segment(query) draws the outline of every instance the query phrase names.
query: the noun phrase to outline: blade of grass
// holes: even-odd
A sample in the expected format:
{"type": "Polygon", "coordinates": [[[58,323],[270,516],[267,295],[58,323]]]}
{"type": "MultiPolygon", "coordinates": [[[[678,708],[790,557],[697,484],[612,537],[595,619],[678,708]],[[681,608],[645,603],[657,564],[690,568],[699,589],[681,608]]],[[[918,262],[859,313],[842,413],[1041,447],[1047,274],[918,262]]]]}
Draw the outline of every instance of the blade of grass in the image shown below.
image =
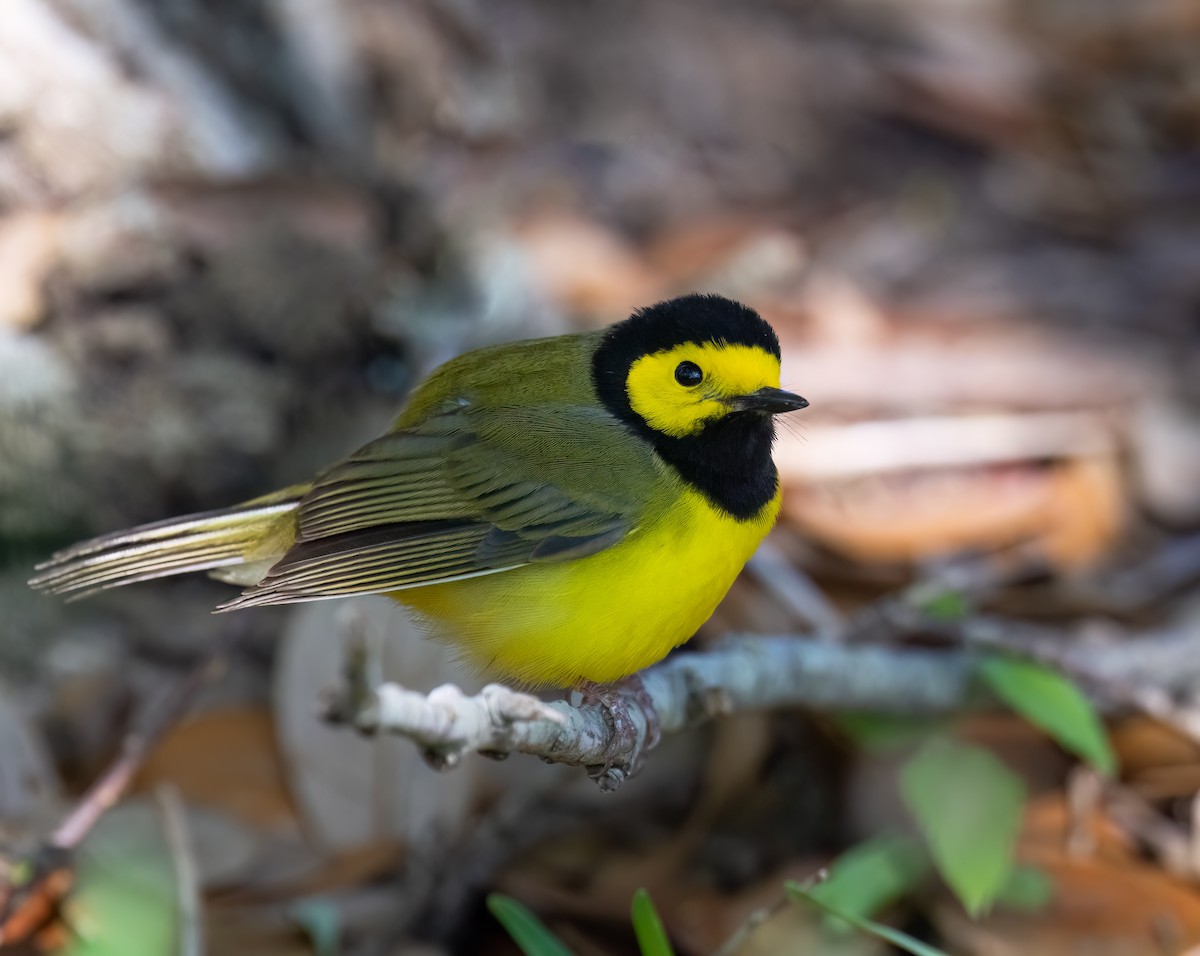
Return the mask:
{"type": "Polygon", "coordinates": [[[527,908],[516,900],[502,894],[490,894],[487,898],[487,907],[494,917],[499,921],[526,956],[574,956],[568,948],[527,908]]]}
{"type": "Polygon", "coordinates": [[[885,941],[915,956],[947,956],[949,955],[900,931],[876,922],[838,909],[813,894],[812,890],[798,883],[788,881],[784,889],[793,900],[807,903],[817,907],[830,915],[845,921],[861,931],[885,941]]]}
{"type": "Polygon", "coordinates": [[[914,837],[884,832],[848,849],[829,865],[829,876],[813,888],[814,895],[836,908],[867,918],[907,894],[924,879],[930,868],[929,855],[914,837]]]}
{"type": "Polygon", "coordinates": [[[645,889],[638,889],[634,895],[631,908],[632,921],[641,956],[674,956],[667,934],[648,893],[645,889]]]}

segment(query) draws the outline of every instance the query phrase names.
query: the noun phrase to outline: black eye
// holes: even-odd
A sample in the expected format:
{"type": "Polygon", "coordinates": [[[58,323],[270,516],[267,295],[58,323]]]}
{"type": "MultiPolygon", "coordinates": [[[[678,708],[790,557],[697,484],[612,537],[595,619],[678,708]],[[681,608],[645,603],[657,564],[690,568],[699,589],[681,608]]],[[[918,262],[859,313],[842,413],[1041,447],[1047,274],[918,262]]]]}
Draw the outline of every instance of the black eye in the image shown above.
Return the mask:
{"type": "Polygon", "coordinates": [[[683,361],[675,368],[675,378],[678,383],[686,387],[693,387],[701,383],[703,379],[703,373],[699,366],[692,362],[688,361],[683,361]]]}

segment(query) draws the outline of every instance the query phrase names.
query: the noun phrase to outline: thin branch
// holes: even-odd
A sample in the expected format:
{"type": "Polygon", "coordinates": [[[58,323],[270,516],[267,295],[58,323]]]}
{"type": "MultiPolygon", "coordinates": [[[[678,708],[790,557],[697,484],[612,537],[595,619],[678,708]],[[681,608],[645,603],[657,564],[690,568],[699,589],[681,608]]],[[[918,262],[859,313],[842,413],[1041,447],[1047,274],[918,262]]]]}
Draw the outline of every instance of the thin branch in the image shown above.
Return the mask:
{"type": "Polygon", "coordinates": [[[200,903],[199,877],[184,803],[177,788],[169,784],[162,784],[155,790],[155,797],[175,872],[176,910],[178,916],[176,956],[200,956],[204,951],[204,931],[200,903]]]}
{"type": "Polygon", "coordinates": [[[1105,709],[1138,709],[1182,725],[1161,701],[1151,708],[1146,687],[1161,686],[1165,696],[1195,675],[1199,637],[1168,632],[1138,636],[1098,647],[1067,632],[1000,618],[973,617],[957,622],[934,621],[902,607],[886,608],[853,623],[840,640],[793,637],[731,638],[710,652],[678,654],[640,674],[640,690],[618,684],[605,700],[573,706],[565,701],[549,701],[493,683],[474,696],[448,684],[425,695],[389,682],[372,688],[364,666],[349,666],[346,684],[326,706],[326,719],[369,734],[390,733],[412,738],[435,768],[447,770],[472,751],[499,758],[514,753],[532,754],[550,762],[586,767],[603,789],[613,789],[637,769],[652,725],[666,735],[730,713],[802,707],[824,712],[866,711],[907,716],[951,714],[996,703],[972,677],[978,654],[1003,650],[1044,661],[1081,680],[1105,709]],[[1144,661],[1153,660],[1153,677],[1143,669],[1135,685],[1115,678],[1134,640],[1144,661]],[[898,636],[940,636],[956,645],[935,650],[894,645],[898,636]],[[893,646],[862,642],[872,634],[893,646]]]}
{"type": "Polygon", "coordinates": [[[768,539],[761,544],[747,566],[750,572],[779,603],[819,633],[833,636],[845,630],[845,618],[807,574],[794,564],[768,539]]]}
{"type": "Polygon", "coordinates": [[[456,765],[467,752],[479,752],[495,756],[526,752],[551,762],[585,766],[605,790],[617,787],[636,767],[647,740],[646,702],[655,711],[662,733],[674,733],[722,714],[803,706],[824,710],[872,710],[908,714],[950,713],[987,700],[971,683],[971,660],[959,651],[896,650],[871,646],[843,646],[822,641],[789,637],[731,639],[709,653],[681,653],[640,674],[644,694],[620,685],[612,690],[617,703],[587,703],[576,708],[565,701],[548,702],[494,683],[472,696],[449,684],[424,694],[389,683],[369,689],[363,670],[350,668],[347,685],[325,710],[332,723],[350,724],[366,734],[395,733],[414,739],[434,766],[443,769],[456,765]],[[611,713],[620,706],[635,728],[633,735],[619,731],[611,713]]]}
{"type": "Polygon", "coordinates": [[[106,812],[120,801],[148,754],[189,708],[198,691],[217,674],[222,662],[245,631],[239,627],[226,630],[202,662],[169,689],[144,715],[126,735],[120,753],[89,789],[47,840],[28,860],[31,871],[19,885],[0,877],[0,947],[26,940],[54,917],[60,902],[70,888],[72,876],[69,864],[72,853],[87,836],[106,812]]]}
{"type": "Polygon", "coordinates": [[[50,837],[49,844],[59,850],[73,850],[87,835],[102,816],[122,798],[148,754],[185,713],[199,690],[214,677],[233,639],[228,638],[151,707],[136,727],[129,731],[122,743],[121,752],[101,777],[97,779],[50,837]]]}
{"type": "Polygon", "coordinates": [[[1200,635],[1183,630],[1135,634],[1123,632],[1110,634],[1104,643],[1066,631],[1023,621],[978,615],[952,621],[935,621],[904,602],[884,601],[873,607],[866,633],[873,628],[893,641],[898,636],[935,633],[967,648],[1018,655],[1055,669],[1078,682],[1105,707],[1142,713],[1200,743],[1200,708],[1179,703],[1175,695],[1193,696],[1200,682],[1200,635]]]}

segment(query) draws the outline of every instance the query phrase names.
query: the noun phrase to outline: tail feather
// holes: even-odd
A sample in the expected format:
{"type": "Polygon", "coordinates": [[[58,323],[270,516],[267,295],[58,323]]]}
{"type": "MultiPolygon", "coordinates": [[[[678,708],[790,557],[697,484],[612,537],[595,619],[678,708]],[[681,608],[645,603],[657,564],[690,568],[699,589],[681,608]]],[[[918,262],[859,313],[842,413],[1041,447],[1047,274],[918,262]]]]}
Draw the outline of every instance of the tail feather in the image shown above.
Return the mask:
{"type": "Polygon", "coordinates": [[[280,554],[292,543],[285,517],[299,505],[299,493],[246,503],[228,509],[183,516],[97,537],[57,552],[49,560],[37,566],[38,574],[28,582],[32,587],[57,594],[73,592],[72,599],[110,588],[172,575],[225,568],[243,564],[260,562],[273,550],[280,554]]]}

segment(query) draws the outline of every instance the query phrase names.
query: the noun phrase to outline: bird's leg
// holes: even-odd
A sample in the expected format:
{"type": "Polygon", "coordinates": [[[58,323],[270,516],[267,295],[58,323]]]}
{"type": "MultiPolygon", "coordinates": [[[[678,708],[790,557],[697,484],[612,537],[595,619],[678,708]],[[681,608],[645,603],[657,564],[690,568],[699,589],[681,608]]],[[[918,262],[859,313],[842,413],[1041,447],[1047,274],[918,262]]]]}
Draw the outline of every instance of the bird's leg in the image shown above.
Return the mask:
{"type": "Polygon", "coordinates": [[[639,758],[642,750],[654,747],[661,740],[661,727],[657,712],[640,676],[635,674],[614,684],[600,684],[589,681],[582,682],[579,687],[584,704],[599,704],[609,713],[614,729],[614,746],[623,749],[632,747],[639,758]],[[638,728],[629,711],[629,704],[631,698],[642,711],[646,727],[645,741],[638,747],[638,728]]]}

